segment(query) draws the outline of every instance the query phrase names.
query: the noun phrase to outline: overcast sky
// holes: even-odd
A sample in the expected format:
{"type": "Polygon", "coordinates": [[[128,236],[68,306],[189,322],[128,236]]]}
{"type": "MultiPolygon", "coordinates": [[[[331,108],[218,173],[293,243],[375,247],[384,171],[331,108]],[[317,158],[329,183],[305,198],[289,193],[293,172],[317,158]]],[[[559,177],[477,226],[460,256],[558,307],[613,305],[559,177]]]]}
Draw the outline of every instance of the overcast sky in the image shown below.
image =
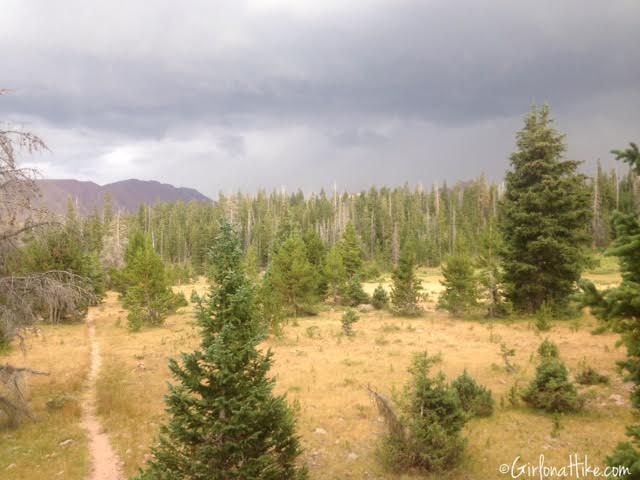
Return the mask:
{"type": "Polygon", "coordinates": [[[0,97],[0,119],[22,125],[43,137],[52,151],[31,159],[47,177],[88,179],[101,184],[128,178],[154,179],[216,195],[218,191],[254,191],[257,187],[313,190],[334,185],[354,191],[376,185],[465,180],[485,172],[491,179],[502,179],[522,116],[533,102],[550,102],[559,129],[566,133],[570,157],[586,161],[586,169],[592,169],[597,158],[612,166],[609,150],[640,139],[640,0],[288,0],[172,1],[0,0],[0,87],[12,89],[11,95],[0,97]]]}

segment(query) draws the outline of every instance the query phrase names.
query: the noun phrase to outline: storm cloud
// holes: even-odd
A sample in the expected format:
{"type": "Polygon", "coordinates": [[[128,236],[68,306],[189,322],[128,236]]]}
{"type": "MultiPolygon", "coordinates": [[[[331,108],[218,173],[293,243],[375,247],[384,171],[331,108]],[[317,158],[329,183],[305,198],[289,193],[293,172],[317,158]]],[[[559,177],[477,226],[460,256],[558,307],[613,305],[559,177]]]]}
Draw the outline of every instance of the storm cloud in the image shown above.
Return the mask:
{"type": "Polygon", "coordinates": [[[336,184],[350,190],[376,185],[462,180],[484,172],[494,179],[502,178],[522,116],[532,103],[550,102],[560,130],[566,132],[570,155],[592,169],[598,157],[611,166],[609,150],[637,139],[640,125],[640,2],[633,0],[514,1],[510,0],[368,0],[340,1],[258,0],[236,1],[66,1],[4,0],[0,17],[1,87],[12,89],[11,95],[0,97],[0,116],[37,132],[47,141],[53,153],[27,159],[50,177],[72,177],[104,182],[133,177],[165,181],[200,189],[204,193],[282,187],[315,190],[336,184]]]}

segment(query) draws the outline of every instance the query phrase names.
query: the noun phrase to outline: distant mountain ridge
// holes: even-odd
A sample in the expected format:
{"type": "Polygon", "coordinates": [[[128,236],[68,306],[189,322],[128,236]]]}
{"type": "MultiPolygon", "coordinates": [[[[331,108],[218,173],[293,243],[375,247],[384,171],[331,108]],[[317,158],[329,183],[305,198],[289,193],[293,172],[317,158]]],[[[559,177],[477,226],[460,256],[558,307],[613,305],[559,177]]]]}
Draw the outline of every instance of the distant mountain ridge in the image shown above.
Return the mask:
{"type": "Polygon", "coordinates": [[[192,188],[178,187],[156,181],[131,179],[111,183],[102,186],[90,181],[82,181],[71,179],[42,179],[37,181],[41,196],[38,201],[39,204],[54,213],[65,213],[68,199],[72,199],[77,203],[80,215],[88,215],[96,208],[101,209],[104,203],[105,194],[110,193],[114,210],[119,209],[134,213],[142,203],[151,204],[159,202],[190,201],[211,202],[211,199],[192,188]]]}

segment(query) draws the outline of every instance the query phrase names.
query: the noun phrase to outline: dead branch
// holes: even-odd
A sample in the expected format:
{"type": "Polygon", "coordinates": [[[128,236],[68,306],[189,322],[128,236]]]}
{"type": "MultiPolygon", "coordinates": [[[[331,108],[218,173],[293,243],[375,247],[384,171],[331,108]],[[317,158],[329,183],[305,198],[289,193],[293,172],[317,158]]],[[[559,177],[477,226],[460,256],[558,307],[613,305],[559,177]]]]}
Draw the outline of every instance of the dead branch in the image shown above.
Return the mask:
{"type": "Polygon", "coordinates": [[[17,368],[5,363],[6,364],[0,367],[0,378],[2,378],[2,375],[11,375],[14,373],[27,373],[35,375],[49,376],[51,372],[42,371],[24,367],[17,368]]]}
{"type": "Polygon", "coordinates": [[[368,384],[365,388],[373,399],[381,416],[383,417],[388,428],[391,434],[396,437],[401,439],[405,439],[405,430],[395,410],[388,399],[383,395],[375,390],[368,384]]]}
{"type": "Polygon", "coordinates": [[[4,366],[0,366],[0,387],[4,393],[0,395],[0,408],[8,418],[10,426],[16,426],[22,417],[26,417],[34,421],[36,420],[29,407],[24,378],[24,374],[48,375],[48,372],[44,372],[28,368],[16,368],[6,363],[4,366]]]}

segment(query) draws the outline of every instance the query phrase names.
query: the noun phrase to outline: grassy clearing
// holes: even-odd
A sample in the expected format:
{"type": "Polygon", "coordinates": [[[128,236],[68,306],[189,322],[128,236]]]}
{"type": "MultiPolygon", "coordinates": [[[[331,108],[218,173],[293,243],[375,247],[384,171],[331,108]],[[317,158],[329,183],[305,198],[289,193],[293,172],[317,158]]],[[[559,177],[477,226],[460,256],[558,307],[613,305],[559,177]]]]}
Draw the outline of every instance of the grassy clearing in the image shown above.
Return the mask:
{"type": "MultiPolygon", "coordinates": [[[[298,412],[298,425],[312,479],[423,478],[416,476],[396,476],[384,471],[377,460],[376,447],[385,427],[364,388],[368,383],[387,395],[399,391],[408,378],[407,371],[413,353],[426,350],[433,354],[442,353],[442,361],[438,366],[451,380],[466,368],[478,381],[491,389],[498,406],[493,417],[471,421],[464,432],[469,442],[465,463],[446,477],[453,479],[480,478],[505,478],[498,473],[499,466],[521,455],[524,461],[535,461],[543,453],[549,464],[563,466],[571,453],[587,454],[592,465],[600,464],[616,443],[624,438],[624,425],[632,421],[628,397],[628,385],[623,383],[614,363],[624,357],[624,351],[614,347],[618,336],[610,333],[593,337],[589,332],[597,325],[591,317],[584,317],[581,322],[557,322],[546,335],[559,345],[561,357],[574,375],[583,359],[600,372],[610,376],[611,384],[580,388],[589,399],[584,414],[561,416],[561,429],[553,434],[553,418],[522,406],[512,407],[507,399],[509,390],[516,381],[524,388],[535,371],[535,352],[543,337],[536,333],[528,320],[516,320],[509,323],[460,320],[438,313],[428,313],[422,318],[406,319],[379,312],[361,315],[352,339],[341,335],[340,311],[328,310],[315,317],[303,318],[285,328],[282,338],[270,338],[265,344],[275,352],[274,373],[278,380],[278,390],[285,393],[298,412]],[[499,354],[501,341],[517,351],[512,360],[520,369],[517,374],[507,374],[499,354]]],[[[124,325],[126,316],[114,295],[110,295],[96,318],[103,359],[102,375],[98,385],[99,413],[128,474],[135,473],[149,451],[164,413],[163,397],[169,377],[167,358],[194,347],[199,342],[189,306],[171,317],[164,327],[129,335],[124,325]]],[[[426,289],[436,289],[439,285],[427,281],[426,289]]],[[[199,283],[195,287],[201,294],[206,287],[199,283]]],[[[183,286],[188,297],[193,286],[183,286]]]]}
{"type": "Polygon", "coordinates": [[[8,480],[30,480],[38,478],[59,478],[67,480],[84,479],[89,470],[89,458],[85,432],[81,424],[81,397],[89,366],[88,344],[85,325],[45,326],[39,336],[29,338],[26,357],[17,347],[7,354],[0,356],[0,362],[49,371],[51,376],[32,376],[27,379],[33,412],[37,418],[36,423],[26,419],[18,429],[8,429],[0,419],[0,478],[8,480]],[[72,440],[64,447],[66,440],[72,440]]]}
{"type": "Polygon", "coordinates": [[[604,256],[603,254],[597,254],[595,257],[597,264],[594,268],[586,272],[583,276],[587,279],[592,281],[600,289],[612,287],[620,283],[621,277],[619,269],[619,265],[617,257],[604,256]]]}

